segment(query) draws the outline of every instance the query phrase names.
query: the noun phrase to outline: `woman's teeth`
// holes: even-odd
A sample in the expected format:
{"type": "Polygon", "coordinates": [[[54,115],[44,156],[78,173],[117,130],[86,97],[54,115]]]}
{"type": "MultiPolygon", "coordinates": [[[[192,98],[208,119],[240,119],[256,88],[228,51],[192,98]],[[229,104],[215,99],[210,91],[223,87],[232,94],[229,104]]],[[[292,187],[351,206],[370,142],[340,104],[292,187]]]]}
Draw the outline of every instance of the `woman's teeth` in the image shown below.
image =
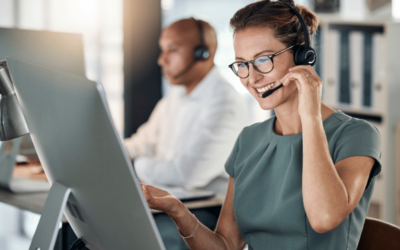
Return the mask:
{"type": "Polygon", "coordinates": [[[272,83],[270,84],[269,84],[266,86],[262,88],[258,88],[257,91],[257,92],[261,93],[273,88],[274,84],[272,83]]]}

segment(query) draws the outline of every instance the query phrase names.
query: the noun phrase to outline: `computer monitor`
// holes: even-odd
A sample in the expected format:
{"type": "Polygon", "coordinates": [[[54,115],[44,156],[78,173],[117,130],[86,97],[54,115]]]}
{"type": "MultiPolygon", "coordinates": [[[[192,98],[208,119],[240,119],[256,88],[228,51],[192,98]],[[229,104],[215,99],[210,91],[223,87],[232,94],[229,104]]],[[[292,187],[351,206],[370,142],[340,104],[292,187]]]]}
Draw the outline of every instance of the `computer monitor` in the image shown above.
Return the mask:
{"type": "MultiPolygon", "coordinates": [[[[38,157],[32,141],[29,135],[30,134],[23,136],[21,143],[20,149],[19,151],[19,155],[26,157],[25,161],[27,162],[30,160],[38,160],[38,157]]],[[[18,160],[17,161],[18,163],[18,160]]],[[[21,161],[22,163],[22,160],[21,161]]]]}
{"type": "Polygon", "coordinates": [[[53,68],[84,77],[85,75],[85,70],[84,49],[82,39],[82,35],[76,34],[47,31],[30,30],[7,28],[0,28],[0,61],[3,61],[8,56],[35,63],[53,68]]]}
{"type": "Polygon", "coordinates": [[[11,58],[7,58],[7,62],[21,107],[30,131],[31,137],[48,179],[52,185],[37,229],[33,238],[30,249],[53,249],[59,223],[63,211],[75,234],[93,249],[99,250],[120,249],[145,249],[158,250],[164,247],[151,213],[134,173],[131,163],[109,113],[106,101],[97,84],[84,78],[11,58]]]}
{"type": "MultiPolygon", "coordinates": [[[[85,77],[85,68],[84,51],[82,35],[78,34],[44,31],[7,28],[0,28],[0,61],[4,61],[7,56],[25,60],[47,66],[77,75],[85,77]]],[[[37,160],[37,155],[29,135],[24,135],[22,139],[14,140],[6,145],[0,146],[0,187],[7,189],[15,193],[37,192],[48,191],[49,186],[39,181],[24,180],[12,178],[12,172],[16,162],[15,158],[19,155],[25,156],[17,158],[22,162],[30,160],[37,160]],[[5,149],[10,147],[11,143],[13,150],[5,153],[5,149]],[[16,147],[20,147],[19,149],[15,150],[16,147]]]]}

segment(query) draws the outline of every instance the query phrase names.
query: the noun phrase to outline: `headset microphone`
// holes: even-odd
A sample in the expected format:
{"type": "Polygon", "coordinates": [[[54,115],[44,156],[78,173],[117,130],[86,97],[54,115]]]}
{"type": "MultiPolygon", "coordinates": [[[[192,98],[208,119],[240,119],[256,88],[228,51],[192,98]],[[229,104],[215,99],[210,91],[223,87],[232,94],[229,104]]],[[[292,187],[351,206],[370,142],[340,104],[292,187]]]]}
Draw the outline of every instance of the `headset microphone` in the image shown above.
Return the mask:
{"type": "Polygon", "coordinates": [[[274,92],[284,86],[282,85],[284,84],[280,84],[279,86],[273,89],[271,89],[261,95],[263,96],[261,97],[265,98],[270,95],[274,92]]]}
{"type": "MultiPolygon", "coordinates": [[[[293,49],[293,51],[294,61],[296,65],[309,65],[313,66],[316,62],[317,58],[317,55],[315,51],[310,45],[310,38],[307,26],[304,19],[303,18],[299,12],[292,6],[289,3],[285,2],[281,2],[288,6],[298,18],[301,24],[305,38],[305,44],[303,45],[296,45],[293,49]]],[[[265,98],[267,97],[280,88],[284,86],[281,84],[275,88],[263,93],[262,97],[265,98]]]]}
{"type": "Polygon", "coordinates": [[[196,62],[194,59],[190,64],[185,67],[186,68],[182,70],[182,71],[177,74],[173,76],[172,75],[173,79],[177,79],[188,72],[194,65],[196,62]]]}
{"type": "Polygon", "coordinates": [[[188,72],[194,65],[197,61],[203,61],[208,59],[210,55],[209,51],[205,43],[203,28],[202,22],[194,18],[192,18],[196,23],[198,27],[200,36],[200,45],[199,45],[194,49],[193,56],[193,61],[189,64],[180,72],[174,76],[172,78],[176,79],[182,76],[188,72]]]}

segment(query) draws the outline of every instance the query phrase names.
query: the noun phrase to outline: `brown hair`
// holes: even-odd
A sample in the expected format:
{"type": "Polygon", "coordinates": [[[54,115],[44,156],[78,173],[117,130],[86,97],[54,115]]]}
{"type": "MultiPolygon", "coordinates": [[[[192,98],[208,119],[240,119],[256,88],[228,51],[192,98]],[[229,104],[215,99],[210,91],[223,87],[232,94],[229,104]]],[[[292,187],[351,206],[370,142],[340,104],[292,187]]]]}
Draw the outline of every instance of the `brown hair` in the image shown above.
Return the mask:
{"type": "Polygon", "coordinates": [[[276,38],[288,47],[294,45],[304,43],[304,33],[300,22],[297,17],[290,8],[290,7],[282,2],[286,2],[295,8],[301,15],[304,19],[309,31],[311,46],[312,44],[312,36],[318,28],[319,21],[314,13],[304,6],[296,5],[293,0],[287,1],[279,1],[261,0],[248,5],[236,12],[230,21],[230,25],[234,32],[235,33],[250,27],[266,27],[273,30],[276,38]]]}

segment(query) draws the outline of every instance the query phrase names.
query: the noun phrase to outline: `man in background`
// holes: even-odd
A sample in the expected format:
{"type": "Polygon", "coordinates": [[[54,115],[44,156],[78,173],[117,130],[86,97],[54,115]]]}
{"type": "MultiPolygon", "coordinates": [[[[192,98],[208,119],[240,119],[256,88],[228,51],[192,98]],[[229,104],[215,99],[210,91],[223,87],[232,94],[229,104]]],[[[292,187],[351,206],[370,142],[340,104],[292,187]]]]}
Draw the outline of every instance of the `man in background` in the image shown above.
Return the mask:
{"type": "MultiPolygon", "coordinates": [[[[172,86],[168,94],[158,102],[148,121],[139,128],[136,133],[124,141],[125,146],[130,156],[134,161],[134,165],[137,176],[143,183],[158,186],[177,186],[190,189],[194,188],[214,191],[216,193],[225,195],[229,179],[224,170],[224,164],[230,153],[237,137],[244,126],[248,125],[248,107],[242,98],[220,74],[214,63],[214,58],[217,48],[217,36],[212,26],[206,22],[190,18],[177,21],[164,29],[159,41],[161,52],[158,62],[162,69],[163,76],[172,86]]],[[[154,216],[167,249],[188,249],[184,241],[180,238],[175,226],[168,216],[154,216]],[[167,230],[172,226],[174,230],[167,230]]],[[[204,225],[211,227],[215,226],[217,219],[205,214],[198,214],[204,225]]]]}
{"type": "Polygon", "coordinates": [[[147,122],[141,126],[135,134],[124,141],[130,156],[134,161],[135,169],[139,178],[143,183],[155,185],[168,185],[212,190],[218,193],[225,194],[226,185],[215,183],[217,178],[223,180],[219,182],[227,184],[227,180],[224,169],[224,164],[240,131],[248,122],[247,106],[239,95],[233,88],[220,74],[213,62],[217,47],[217,38],[214,29],[206,22],[189,18],[174,23],[163,31],[159,42],[162,51],[157,63],[162,67],[163,75],[173,86],[167,95],[159,101],[147,122]],[[208,59],[200,60],[194,60],[194,51],[201,43],[201,32],[197,23],[200,22],[203,30],[204,44],[208,49],[209,53],[208,59]]]}

